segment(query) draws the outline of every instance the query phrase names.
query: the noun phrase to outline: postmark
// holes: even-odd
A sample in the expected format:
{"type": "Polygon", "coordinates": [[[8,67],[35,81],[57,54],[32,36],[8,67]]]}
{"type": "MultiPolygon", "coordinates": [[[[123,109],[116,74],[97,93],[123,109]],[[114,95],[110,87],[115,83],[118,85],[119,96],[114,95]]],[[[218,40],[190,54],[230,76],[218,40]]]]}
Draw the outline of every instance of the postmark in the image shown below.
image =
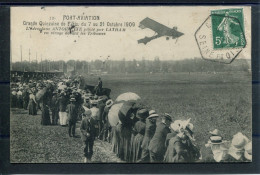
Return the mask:
{"type": "Polygon", "coordinates": [[[246,45],[246,40],[244,30],[243,9],[223,9],[219,10],[213,10],[206,20],[200,26],[195,33],[195,38],[200,51],[201,55],[203,59],[208,60],[220,62],[228,64],[232,62],[236,58],[246,45]]]}

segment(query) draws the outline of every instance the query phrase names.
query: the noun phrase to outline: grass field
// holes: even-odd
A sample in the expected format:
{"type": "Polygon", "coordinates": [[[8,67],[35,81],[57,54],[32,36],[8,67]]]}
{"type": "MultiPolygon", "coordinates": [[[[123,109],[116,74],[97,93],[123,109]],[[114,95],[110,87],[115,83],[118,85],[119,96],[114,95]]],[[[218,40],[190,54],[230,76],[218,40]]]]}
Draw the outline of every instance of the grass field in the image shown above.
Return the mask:
{"type": "MultiPolygon", "coordinates": [[[[198,145],[200,146],[206,143],[208,139],[208,132],[216,128],[220,130],[224,139],[231,139],[234,134],[240,131],[251,139],[252,104],[251,79],[251,74],[244,72],[236,73],[219,73],[215,74],[197,73],[155,74],[139,74],[117,75],[102,75],[103,86],[112,89],[111,98],[114,99],[120,94],[126,92],[135,92],[141,97],[144,104],[149,108],[154,109],[159,113],[169,112],[175,119],[186,119],[191,118],[191,121],[194,125],[194,134],[198,145]]],[[[11,124],[11,162],[35,163],[46,162],[63,162],[67,163],[72,162],[82,162],[83,156],[82,152],[83,148],[80,139],[74,139],[68,138],[67,129],[59,126],[40,126],[40,116],[28,116],[25,110],[12,109],[11,124]]],[[[93,159],[97,162],[116,162],[120,161],[109,151],[109,145],[101,145],[107,143],[102,143],[98,140],[95,144],[96,152],[93,159]]],[[[87,84],[93,85],[97,83],[97,76],[86,77],[87,84]]]]}
{"type": "MultiPolygon", "coordinates": [[[[191,121],[194,125],[195,135],[198,145],[204,144],[208,139],[208,131],[212,130],[216,128],[220,130],[225,139],[231,139],[234,134],[240,131],[251,139],[252,99],[251,74],[244,72],[238,72],[236,73],[218,73],[214,74],[200,73],[151,74],[142,74],[134,75],[130,74],[126,75],[108,75],[102,76],[103,83],[103,87],[111,88],[111,98],[114,99],[123,92],[136,92],[142,99],[144,104],[160,113],[169,113],[176,119],[186,119],[191,118],[191,121]]],[[[97,77],[86,77],[86,84],[97,84],[97,77]]]]}

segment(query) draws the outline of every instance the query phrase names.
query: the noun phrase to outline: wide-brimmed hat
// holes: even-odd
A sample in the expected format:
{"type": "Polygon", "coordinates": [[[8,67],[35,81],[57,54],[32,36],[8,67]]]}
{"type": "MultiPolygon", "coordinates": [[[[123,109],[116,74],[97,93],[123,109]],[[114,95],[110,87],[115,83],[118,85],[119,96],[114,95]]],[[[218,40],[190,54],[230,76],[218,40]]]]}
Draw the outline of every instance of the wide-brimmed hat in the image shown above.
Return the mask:
{"type": "Polygon", "coordinates": [[[213,136],[220,136],[219,130],[218,129],[213,129],[215,130],[208,132],[213,136]]]}
{"type": "Polygon", "coordinates": [[[150,118],[155,118],[159,117],[159,115],[155,113],[150,115],[146,118],[152,119],[150,118]]]}
{"type": "Polygon", "coordinates": [[[245,146],[248,142],[249,141],[247,137],[240,132],[238,132],[238,133],[234,135],[232,140],[231,145],[232,147],[238,150],[243,150],[245,146]]]}
{"type": "Polygon", "coordinates": [[[137,111],[137,118],[142,119],[144,119],[148,117],[149,115],[149,111],[146,109],[141,109],[137,111]]]}
{"type": "Polygon", "coordinates": [[[113,105],[113,101],[114,100],[111,99],[107,100],[106,105],[107,108],[108,106],[108,108],[112,106],[113,105]]]}
{"type": "Polygon", "coordinates": [[[245,150],[244,155],[246,159],[251,161],[252,159],[252,142],[251,142],[247,143],[247,144],[244,148],[245,150]]]}
{"type": "Polygon", "coordinates": [[[75,103],[76,99],[74,98],[70,98],[70,101],[73,102],[74,101],[75,103]]]}

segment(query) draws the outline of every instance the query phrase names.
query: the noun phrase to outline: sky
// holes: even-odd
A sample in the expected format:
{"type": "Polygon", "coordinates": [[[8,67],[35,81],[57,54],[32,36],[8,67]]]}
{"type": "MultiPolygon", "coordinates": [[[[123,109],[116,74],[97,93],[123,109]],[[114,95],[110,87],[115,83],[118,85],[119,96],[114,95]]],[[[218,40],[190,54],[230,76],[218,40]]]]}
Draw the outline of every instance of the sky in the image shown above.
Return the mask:
{"type": "MultiPolygon", "coordinates": [[[[209,15],[211,10],[232,8],[227,6],[223,7],[217,6],[206,7],[208,6],[193,6],[186,7],[182,6],[174,7],[159,6],[133,7],[104,7],[100,6],[90,7],[81,7],[77,6],[71,7],[49,7],[41,8],[40,6],[33,7],[11,7],[11,58],[12,62],[21,61],[21,49],[23,60],[29,60],[29,48],[30,50],[30,60],[36,60],[36,53],[38,61],[41,59],[56,60],[62,60],[67,61],[72,59],[79,60],[84,60],[88,61],[98,59],[104,60],[109,57],[112,60],[120,60],[124,58],[127,60],[131,60],[135,59],[140,60],[144,58],[148,60],[152,60],[157,56],[162,60],[177,60],[197,57],[201,57],[194,35],[196,31],[209,15]],[[134,22],[136,27],[126,28],[126,32],[107,32],[105,36],[89,35],[82,36],[74,35],[44,35],[38,31],[26,30],[26,26],[23,25],[24,21],[28,22],[37,21],[35,22],[44,21],[50,22],[50,17],[55,17],[54,22],[63,22],[63,15],[75,15],[100,16],[99,22],[120,22],[134,22]],[[178,40],[172,39],[166,40],[166,37],[161,37],[150,42],[146,45],[137,43],[137,40],[144,38],[145,36],[150,37],[154,35],[153,31],[149,29],[142,29],[138,27],[140,21],[148,17],[171,28],[177,25],[178,31],[185,33],[178,40]]],[[[235,8],[244,8],[244,13],[245,33],[248,44],[239,55],[238,58],[251,58],[251,16],[250,7],[240,7],[236,6],[235,8]]],[[[85,22],[96,22],[91,20],[85,22]]]]}

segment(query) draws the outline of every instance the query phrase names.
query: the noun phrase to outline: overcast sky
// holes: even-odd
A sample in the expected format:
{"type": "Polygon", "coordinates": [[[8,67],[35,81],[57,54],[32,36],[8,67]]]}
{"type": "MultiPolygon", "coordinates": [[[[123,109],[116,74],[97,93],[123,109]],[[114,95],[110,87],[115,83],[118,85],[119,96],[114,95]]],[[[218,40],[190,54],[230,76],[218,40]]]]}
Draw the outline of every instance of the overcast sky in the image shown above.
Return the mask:
{"type": "MultiPolygon", "coordinates": [[[[181,6],[175,7],[146,7],[65,7],[46,7],[42,9],[39,7],[11,7],[11,53],[13,62],[21,60],[21,52],[20,45],[22,49],[23,60],[28,60],[29,48],[31,53],[31,60],[35,60],[37,51],[38,62],[42,54],[42,59],[61,60],[67,61],[71,59],[84,60],[106,59],[109,55],[111,60],[119,60],[123,58],[127,60],[137,59],[138,60],[143,58],[152,60],[156,55],[162,60],[172,60],[189,58],[200,57],[199,49],[195,41],[194,33],[207,17],[210,13],[210,10],[214,10],[221,7],[185,7],[181,6]],[[135,27],[126,29],[126,32],[109,32],[104,36],[72,36],[44,35],[38,31],[27,31],[23,25],[23,21],[48,21],[51,16],[55,17],[57,22],[62,22],[64,15],[77,15],[100,16],[99,22],[135,22],[135,27]],[[149,29],[140,29],[138,26],[140,21],[147,17],[153,19],[171,28],[177,26],[179,31],[185,34],[176,41],[172,39],[168,40],[164,37],[153,40],[146,45],[137,43],[138,40],[147,36],[149,37],[154,35],[154,32],[149,29]]],[[[251,52],[251,41],[249,42],[251,36],[251,32],[246,32],[248,46],[240,53],[239,58],[250,58],[251,52]]],[[[245,24],[245,31],[251,31],[250,20],[251,22],[250,7],[244,8],[245,24]]],[[[225,9],[231,7],[223,7],[225,9]]]]}

